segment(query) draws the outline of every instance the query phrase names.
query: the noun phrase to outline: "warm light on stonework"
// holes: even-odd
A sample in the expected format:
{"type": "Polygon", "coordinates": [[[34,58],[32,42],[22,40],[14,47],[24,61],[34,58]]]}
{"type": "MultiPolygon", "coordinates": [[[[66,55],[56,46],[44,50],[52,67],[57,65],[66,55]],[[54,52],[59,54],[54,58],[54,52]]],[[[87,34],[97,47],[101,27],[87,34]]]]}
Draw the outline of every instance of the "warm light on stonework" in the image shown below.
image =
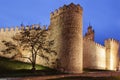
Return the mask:
{"type": "Polygon", "coordinates": [[[106,58],[105,51],[106,50],[102,49],[101,48],[100,53],[98,56],[97,61],[98,59],[97,65],[99,68],[104,69],[106,68],[106,61],[105,56],[106,58]]]}
{"type": "Polygon", "coordinates": [[[114,58],[112,54],[113,53],[110,53],[110,70],[114,70],[114,66],[113,68],[114,64],[113,66],[114,60],[113,62],[114,58]]]}
{"type": "MultiPolygon", "coordinates": [[[[105,44],[103,45],[102,45],[94,41],[95,34],[94,30],[90,24],[88,27],[88,29],[84,37],[83,36],[83,26],[82,17],[83,8],[79,5],[80,4],[76,5],[72,3],[69,5],[65,5],[62,7],[56,10],[50,14],[50,24],[48,28],[48,29],[40,27],[41,26],[39,25],[34,25],[30,26],[33,27],[30,29],[35,29],[39,30],[38,28],[39,26],[41,31],[42,30],[46,30],[48,34],[47,37],[47,41],[51,41],[52,40],[54,41],[54,45],[50,48],[54,50],[56,55],[50,56],[53,54],[47,55],[46,51],[40,51],[40,53],[45,54],[48,58],[49,60],[47,61],[41,57],[38,57],[42,55],[41,54],[37,56],[36,62],[42,65],[50,67],[55,67],[59,70],[63,72],[72,73],[81,73],[83,72],[83,68],[90,69],[110,70],[116,70],[119,64],[118,63],[118,57],[119,43],[118,41],[113,39],[109,39],[105,40],[105,44]]],[[[11,29],[5,28],[7,29],[1,28],[0,31],[0,50],[1,51],[6,48],[4,44],[3,46],[2,40],[10,41],[14,41],[12,39],[16,33],[18,33],[25,28],[29,30],[28,26],[19,26],[23,28],[20,29],[19,30],[17,26],[14,30],[14,28],[9,28],[11,29]]],[[[31,52],[23,49],[19,49],[22,54],[22,56],[31,58],[31,52]]],[[[22,61],[26,62],[30,62],[30,60],[23,58],[22,57],[22,61]]],[[[1,52],[0,53],[0,55],[5,56],[1,52]]],[[[7,57],[11,57],[13,55],[11,55],[7,57]]]]}

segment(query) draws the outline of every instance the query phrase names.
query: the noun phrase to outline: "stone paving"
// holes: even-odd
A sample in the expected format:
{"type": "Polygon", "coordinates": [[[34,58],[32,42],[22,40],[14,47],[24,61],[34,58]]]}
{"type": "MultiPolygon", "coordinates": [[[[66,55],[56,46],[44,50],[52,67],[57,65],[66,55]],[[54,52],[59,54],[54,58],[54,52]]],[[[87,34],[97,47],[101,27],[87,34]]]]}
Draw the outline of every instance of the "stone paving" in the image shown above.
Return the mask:
{"type": "Polygon", "coordinates": [[[4,78],[0,79],[1,80],[40,80],[53,79],[59,78],[70,77],[74,77],[72,76],[77,77],[81,77],[79,76],[84,77],[105,77],[116,76],[120,76],[120,72],[105,72],[101,71],[103,72],[92,72],[77,74],[69,74],[59,75],[45,76],[29,77],[25,77],[17,78],[6,78],[8,79],[4,78]]]}

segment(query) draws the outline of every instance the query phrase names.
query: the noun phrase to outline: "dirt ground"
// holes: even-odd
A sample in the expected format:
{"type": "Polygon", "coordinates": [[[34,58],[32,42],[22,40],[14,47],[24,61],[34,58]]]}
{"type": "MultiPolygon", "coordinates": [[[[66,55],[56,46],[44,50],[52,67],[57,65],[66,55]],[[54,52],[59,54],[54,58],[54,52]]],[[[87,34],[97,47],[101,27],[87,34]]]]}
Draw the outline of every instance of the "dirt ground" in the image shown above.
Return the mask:
{"type": "Polygon", "coordinates": [[[1,80],[40,80],[53,79],[59,78],[70,77],[105,77],[116,76],[120,76],[120,72],[116,72],[108,71],[110,72],[105,72],[101,71],[103,72],[90,72],[78,74],[69,74],[59,75],[45,76],[40,76],[30,77],[26,77],[12,78],[4,78],[0,79],[1,80]]]}

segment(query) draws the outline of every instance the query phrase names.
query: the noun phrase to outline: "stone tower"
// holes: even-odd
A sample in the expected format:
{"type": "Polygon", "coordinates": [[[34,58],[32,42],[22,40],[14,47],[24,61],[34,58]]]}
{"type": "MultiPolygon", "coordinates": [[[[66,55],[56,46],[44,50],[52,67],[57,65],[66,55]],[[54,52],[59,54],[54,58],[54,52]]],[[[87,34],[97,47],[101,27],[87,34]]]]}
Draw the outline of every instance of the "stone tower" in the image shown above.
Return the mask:
{"type": "Polygon", "coordinates": [[[65,5],[57,10],[53,13],[51,13],[51,20],[49,28],[51,34],[50,36],[51,38],[49,39],[53,39],[55,40],[55,44],[54,49],[57,51],[58,55],[58,68],[56,68],[64,72],[71,73],[81,73],[83,69],[83,44],[82,27],[82,12],[83,10],[81,6],[80,5],[76,5],[72,3],[68,5],[65,5]]]}
{"type": "Polygon", "coordinates": [[[118,54],[119,50],[119,42],[113,39],[107,39],[109,40],[105,40],[106,54],[106,69],[109,70],[117,70],[118,66],[118,62],[119,56],[118,54]]]}
{"type": "Polygon", "coordinates": [[[84,37],[86,39],[88,39],[94,41],[94,30],[93,30],[91,25],[89,25],[86,33],[84,37]]]}

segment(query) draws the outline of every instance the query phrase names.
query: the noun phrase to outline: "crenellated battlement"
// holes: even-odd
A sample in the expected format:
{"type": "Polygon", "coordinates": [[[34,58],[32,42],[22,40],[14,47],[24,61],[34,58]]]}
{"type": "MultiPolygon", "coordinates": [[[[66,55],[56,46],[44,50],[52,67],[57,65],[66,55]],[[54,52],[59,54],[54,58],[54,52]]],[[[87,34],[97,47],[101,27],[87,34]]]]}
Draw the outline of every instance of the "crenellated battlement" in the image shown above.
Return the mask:
{"type": "Polygon", "coordinates": [[[104,46],[98,43],[94,42],[95,45],[102,48],[106,48],[104,46]]]}
{"type": "Polygon", "coordinates": [[[105,48],[106,47],[98,43],[88,39],[83,38],[85,39],[82,40],[84,40],[95,45],[96,46],[101,48],[105,48]]]}
{"type": "Polygon", "coordinates": [[[112,38],[108,38],[110,39],[106,39],[105,42],[106,44],[106,42],[110,42],[115,43],[119,45],[119,41],[112,38]]]}
{"type": "Polygon", "coordinates": [[[5,32],[18,31],[19,30],[18,27],[14,28],[15,27],[7,28],[9,27],[5,28],[0,28],[0,32],[5,32]]]}
{"type": "MultiPolygon", "coordinates": [[[[23,30],[28,31],[30,30],[34,32],[34,31],[38,30],[39,31],[45,30],[47,32],[46,34],[47,36],[46,37],[47,41],[54,41],[54,45],[52,47],[51,45],[51,50],[55,51],[56,55],[49,55],[51,56],[46,55],[46,51],[43,51],[41,52],[47,56],[48,56],[49,61],[47,61],[47,65],[45,59],[39,56],[39,58],[37,55],[36,62],[37,63],[41,62],[40,63],[40,65],[46,66],[58,69],[59,70],[62,72],[71,73],[82,73],[83,71],[83,69],[87,69],[112,70],[116,70],[116,69],[118,66],[118,59],[119,45],[120,45],[119,41],[112,38],[106,39],[104,45],[98,43],[94,41],[94,37],[95,33],[91,25],[89,25],[88,30],[85,36],[83,38],[83,24],[82,15],[83,9],[78,3],[77,5],[72,3],[71,4],[61,7],[50,14],[50,23],[49,28],[48,30],[46,26],[41,26],[38,24],[26,25],[25,27],[22,23],[21,26],[12,27],[0,28],[0,52],[1,50],[0,55],[5,56],[2,52],[5,49],[7,49],[3,43],[2,42],[3,40],[8,41],[10,41],[16,44],[17,43],[12,40],[13,36],[19,33],[23,30]]],[[[25,58],[26,56],[30,58],[30,51],[26,51],[19,48],[23,56],[25,52],[25,58]]],[[[18,56],[14,56],[17,57],[19,59],[20,57],[18,56]]],[[[25,60],[21,60],[25,62],[27,61],[25,60]]],[[[12,53],[16,53],[18,52],[14,52],[12,53]]]]}
{"type": "Polygon", "coordinates": [[[80,11],[84,9],[78,4],[76,5],[72,3],[68,5],[63,5],[65,6],[58,8],[60,9],[57,9],[53,12],[51,12],[50,17],[51,18],[55,17],[67,11],[72,11],[72,10],[76,11],[80,11]]]}
{"type": "Polygon", "coordinates": [[[0,32],[6,32],[19,31],[25,29],[37,29],[46,30],[47,29],[46,26],[39,27],[41,26],[38,24],[34,24],[32,25],[28,26],[30,25],[24,26],[22,26],[18,27],[20,26],[13,27],[7,28],[9,27],[4,28],[0,28],[0,32]]]}

